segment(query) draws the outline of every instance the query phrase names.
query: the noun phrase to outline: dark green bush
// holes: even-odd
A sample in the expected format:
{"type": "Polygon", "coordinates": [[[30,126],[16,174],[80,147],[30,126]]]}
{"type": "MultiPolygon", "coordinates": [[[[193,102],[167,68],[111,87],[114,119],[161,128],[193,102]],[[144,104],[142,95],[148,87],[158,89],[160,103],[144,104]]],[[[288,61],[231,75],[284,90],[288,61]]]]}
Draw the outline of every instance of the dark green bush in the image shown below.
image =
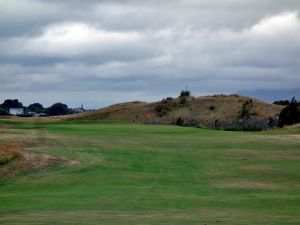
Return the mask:
{"type": "Polygon", "coordinates": [[[300,111],[298,107],[298,103],[294,97],[284,109],[283,108],[279,115],[278,124],[279,127],[282,127],[286,125],[291,125],[300,122],[300,111]]]}
{"type": "Polygon", "coordinates": [[[216,107],[212,105],[210,107],[209,105],[209,110],[214,111],[216,107]]]}
{"type": "Polygon", "coordinates": [[[184,120],[180,117],[179,117],[176,122],[176,125],[181,126],[183,126],[184,122],[184,120]]]}
{"type": "Polygon", "coordinates": [[[2,108],[0,108],[0,115],[9,115],[9,113],[7,112],[8,111],[2,108]]]}
{"type": "Polygon", "coordinates": [[[273,104],[280,105],[285,105],[283,106],[289,105],[289,100],[281,100],[277,101],[274,101],[273,104]]]}
{"type": "Polygon", "coordinates": [[[238,116],[238,118],[250,118],[251,114],[251,110],[253,106],[253,102],[252,99],[250,99],[248,100],[243,103],[241,111],[239,111],[238,116]]]}

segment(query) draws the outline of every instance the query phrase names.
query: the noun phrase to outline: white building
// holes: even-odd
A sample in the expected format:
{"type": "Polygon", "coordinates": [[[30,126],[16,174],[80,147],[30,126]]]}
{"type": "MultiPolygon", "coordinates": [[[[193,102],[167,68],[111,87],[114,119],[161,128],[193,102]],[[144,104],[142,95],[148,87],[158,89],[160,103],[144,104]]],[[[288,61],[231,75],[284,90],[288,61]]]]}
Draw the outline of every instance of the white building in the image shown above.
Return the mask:
{"type": "Polygon", "coordinates": [[[23,115],[24,113],[24,108],[9,108],[9,114],[14,115],[23,115]]]}
{"type": "Polygon", "coordinates": [[[81,104],[81,107],[77,108],[74,109],[74,113],[82,113],[87,111],[83,108],[83,104],[81,104]]]}

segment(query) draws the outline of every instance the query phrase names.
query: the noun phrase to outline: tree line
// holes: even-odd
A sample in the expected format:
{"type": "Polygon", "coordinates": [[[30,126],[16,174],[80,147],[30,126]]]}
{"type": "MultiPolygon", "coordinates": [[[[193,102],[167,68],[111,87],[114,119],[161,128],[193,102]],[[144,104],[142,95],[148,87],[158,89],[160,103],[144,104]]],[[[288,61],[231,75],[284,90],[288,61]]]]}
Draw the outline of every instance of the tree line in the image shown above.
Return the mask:
{"type": "Polygon", "coordinates": [[[30,115],[31,114],[37,114],[53,116],[64,115],[73,113],[73,109],[69,108],[66,104],[62,103],[59,102],[54,104],[49,107],[44,107],[42,104],[38,103],[34,103],[27,106],[23,106],[23,103],[21,102],[17,99],[7,99],[1,104],[0,105],[0,115],[9,115],[9,109],[12,108],[23,108],[25,113],[26,114],[30,115]]]}

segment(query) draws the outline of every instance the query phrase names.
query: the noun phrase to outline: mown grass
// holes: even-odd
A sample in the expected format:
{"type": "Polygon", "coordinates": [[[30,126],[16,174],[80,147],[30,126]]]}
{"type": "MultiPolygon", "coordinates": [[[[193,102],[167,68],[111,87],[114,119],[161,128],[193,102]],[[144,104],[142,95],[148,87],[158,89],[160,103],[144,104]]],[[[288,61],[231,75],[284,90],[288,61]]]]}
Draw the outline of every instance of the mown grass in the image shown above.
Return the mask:
{"type": "Polygon", "coordinates": [[[300,198],[300,135],[299,128],[257,133],[216,131],[203,129],[132,124],[116,122],[76,121],[61,122],[25,121],[0,121],[10,128],[16,139],[26,136],[26,151],[46,154],[78,161],[81,165],[60,167],[20,175],[13,179],[0,181],[0,224],[279,224],[300,224],[300,198]]]}

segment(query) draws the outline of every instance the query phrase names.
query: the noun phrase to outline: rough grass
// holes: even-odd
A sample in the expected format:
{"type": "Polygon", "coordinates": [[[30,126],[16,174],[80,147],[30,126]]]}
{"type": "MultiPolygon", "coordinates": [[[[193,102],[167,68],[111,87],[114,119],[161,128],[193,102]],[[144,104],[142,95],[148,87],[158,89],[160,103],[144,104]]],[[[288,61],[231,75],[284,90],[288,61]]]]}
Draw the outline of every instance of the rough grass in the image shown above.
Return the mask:
{"type": "MultiPolygon", "coordinates": [[[[24,150],[32,147],[41,147],[45,148],[50,146],[55,145],[55,138],[59,140],[59,137],[54,137],[49,134],[45,134],[46,131],[31,129],[7,129],[7,126],[0,126],[0,180],[3,179],[12,178],[18,174],[23,172],[27,172],[38,171],[46,168],[62,166],[63,165],[75,166],[80,164],[79,162],[74,160],[70,160],[66,158],[60,157],[55,157],[48,154],[37,154],[32,151],[28,151],[24,150]]],[[[9,121],[10,124],[13,121],[9,121]]]]}
{"type": "Polygon", "coordinates": [[[22,148],[20,145],[12,143],[1,143],[0,141],[0,165],[3,165],[8,163],[12,161],[17,159],[21,159],[23,156],[22,152],[22,148]]]}
{"type": "Polygon", "coordinates": [[[156,224],[257,224],[294,225],[299,224],[300,196],[300,165],[299,160],[300,154],[299,129],[295,128],[257,133],[216,131],[203,129],[132,124],[112,122],[80,121],[62,122],[28,121],[0,121],[10,128],[11,135],[15,135],[15,140],[25,136],[31,140],[26,142],[24,151],[33,154],[46,154],[52,157],[78,161],[80,165],[72,166],[66,164],[55,167],[49,167],[39,171],[22,173],[12,179],[3,179],[0,183],[0,224],[156,224]]]}

